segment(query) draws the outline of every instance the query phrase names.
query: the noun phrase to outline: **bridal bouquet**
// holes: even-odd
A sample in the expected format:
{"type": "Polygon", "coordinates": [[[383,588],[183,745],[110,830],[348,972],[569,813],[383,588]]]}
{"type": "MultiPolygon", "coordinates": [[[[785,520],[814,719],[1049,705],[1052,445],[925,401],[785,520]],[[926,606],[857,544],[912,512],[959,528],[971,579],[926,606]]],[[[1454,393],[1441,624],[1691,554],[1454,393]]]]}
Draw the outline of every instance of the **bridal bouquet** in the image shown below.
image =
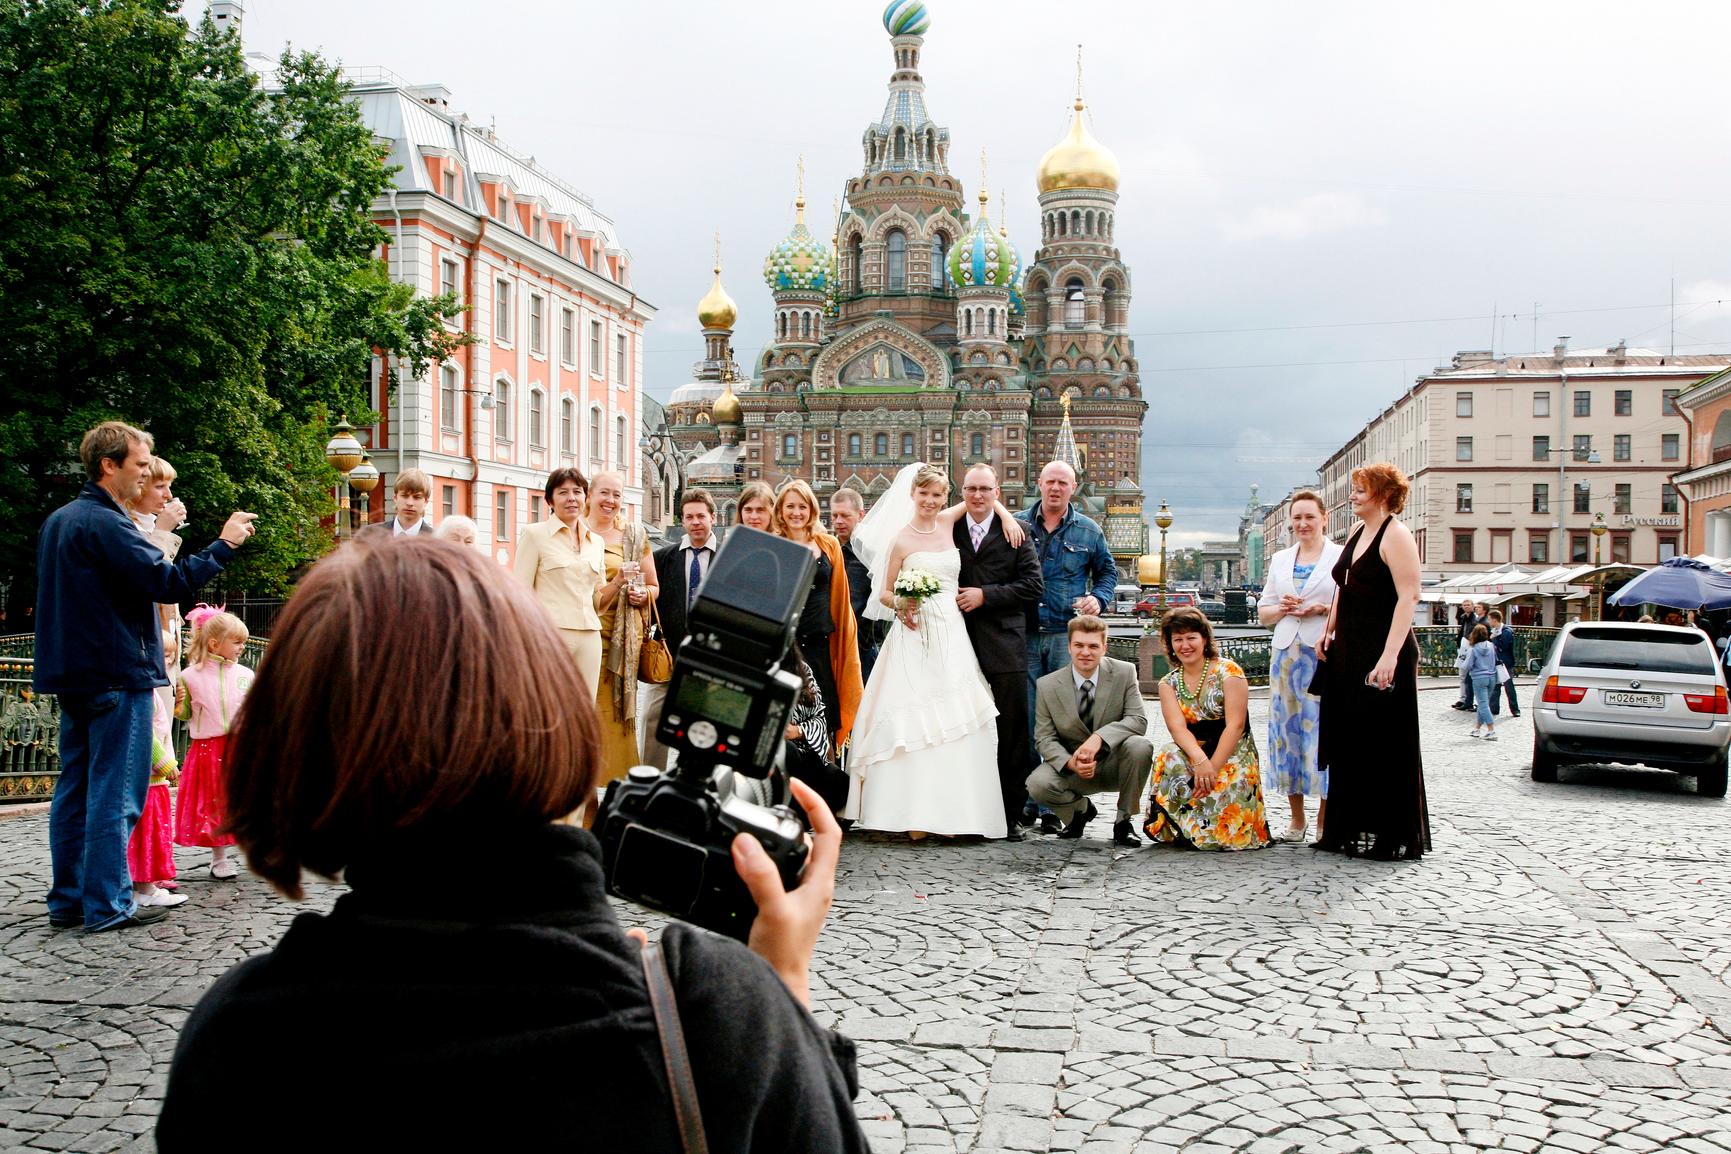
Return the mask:
{"type": "Polygon", "coordinates": [[[903,568],[896,578],[894,590],[898,597],[911,599],[919,603],[938,594],[942,589],[942,582],[934,573],[918,568],[903,568]]]}
{"type": "MultiPolygon", "coordinates": [[[[942,582],[934,573],[918,568],[903,568],[896,578],[893,589],[899,600],[904,599],[914,602],[914,612],[916,616],[924,601],[938,594],[942,589],[942,582]]],[[[919,620],[923,625],[923,616],[919,620]]]]}

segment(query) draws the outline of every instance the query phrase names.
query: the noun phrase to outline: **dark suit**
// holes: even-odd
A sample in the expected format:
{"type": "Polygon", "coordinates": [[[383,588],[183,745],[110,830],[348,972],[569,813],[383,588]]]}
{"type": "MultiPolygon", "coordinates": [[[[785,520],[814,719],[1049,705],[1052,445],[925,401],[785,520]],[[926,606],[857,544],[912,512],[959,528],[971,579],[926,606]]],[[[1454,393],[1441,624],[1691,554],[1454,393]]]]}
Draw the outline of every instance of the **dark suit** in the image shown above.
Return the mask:
{"type": "MultiPolygon", "coordinates": [[[[685,551],[686,539],[653,550],[652,559],[660,589],[655,605],[663,636],[671,656],[676,657],[687,632],[687,615],[689,558],[685,551]]],[[[667,768],[668,750],[655,738],[655,729],[659,723],[667,685],[639,682],[637,706],[641,724],[640,747],[643,763],[662,769],[667,768]]],[[[712,534],[701,573],[706,578],[720,541],[712,534]]]]}
{"type": "Polygon", "coordinates": [[[865,611],[874,593],[869,569],[853,552],[849,543],[844,542],[841,547],[851,603],[857,622],[857,646],[860,658],[862,683],[869,679],[884,634],[882,622],[866,619],[865,611]]]}
{"type": "Polygon", "coordinates": [[[1026,622],[1027,611],[1038,604],[1045,588],[1039,559],[1029,538],[1018,548],[1011,548],[995,515],[991,520],[977,553],[973,548],[966,514],[954,525],[953,536],[960,555],[959,588],[980,588],[984,599],[981,607],[963,614],[969,637],[998,709],[998,767],[1007,820],[1014,826],[1026,796],[1026,755],[1031,733],[1031,720],[1028,713],[1026,622]]]}
{"type": "Polygon", "coordinates": [[[354,540],[368,540],[373,541],[392,540],[399,536],[425,536],[430,538],[435,535],[435,529],[428,517],[423,516],[417,523],[413,530],[402,534],[396,534],[394,517],[382,522],[371,523],[360,528],[354,535],[354,540]]]}

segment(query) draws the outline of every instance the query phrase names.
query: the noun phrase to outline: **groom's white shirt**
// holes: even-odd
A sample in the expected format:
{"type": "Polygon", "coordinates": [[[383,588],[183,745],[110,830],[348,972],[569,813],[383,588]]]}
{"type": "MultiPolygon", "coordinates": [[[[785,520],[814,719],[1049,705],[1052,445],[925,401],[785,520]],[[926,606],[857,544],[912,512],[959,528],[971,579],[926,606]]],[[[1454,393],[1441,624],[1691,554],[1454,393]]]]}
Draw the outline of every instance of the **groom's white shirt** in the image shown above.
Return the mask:
{"type": "Polygon", "coordinates": [[[983,541],[985,533],[989,531],[992,519],[995,514],[990,514],[983,520],[977,521],[969,514],[964,515],[969,527],[970,542],[977,538],[983,541]],[[973,531],[977,528],[979,530],[977,534],[973,531]]]}

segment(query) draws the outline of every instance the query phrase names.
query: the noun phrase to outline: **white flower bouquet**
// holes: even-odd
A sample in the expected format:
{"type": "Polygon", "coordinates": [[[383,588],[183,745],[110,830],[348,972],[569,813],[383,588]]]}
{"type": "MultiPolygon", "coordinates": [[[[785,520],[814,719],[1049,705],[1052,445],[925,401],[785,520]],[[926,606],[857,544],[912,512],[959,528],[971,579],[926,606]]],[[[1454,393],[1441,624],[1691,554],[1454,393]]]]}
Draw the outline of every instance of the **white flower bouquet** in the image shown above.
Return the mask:
{"type": "Polygon", "coordinates": [[[942,582],[934,573],[918,568],[904,568],[898,575],[894,584],[894,591],[899,598],[905,598],[921,602],[937,595],[942,589],[942,582]]]}

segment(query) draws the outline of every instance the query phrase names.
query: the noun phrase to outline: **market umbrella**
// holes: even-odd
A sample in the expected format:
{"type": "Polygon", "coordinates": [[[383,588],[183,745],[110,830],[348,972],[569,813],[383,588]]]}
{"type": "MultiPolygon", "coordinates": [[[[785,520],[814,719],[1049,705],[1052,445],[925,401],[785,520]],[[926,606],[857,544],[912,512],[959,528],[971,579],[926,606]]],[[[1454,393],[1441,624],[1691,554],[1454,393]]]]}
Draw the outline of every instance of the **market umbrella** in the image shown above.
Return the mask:
{"type": "Polygon", "coordinates": [[[1675,557],[1629,581],[1608,599],[1610,604],[1620,606],[1651,604],[1680,609],[1697,610],[1713,610],[1731,608],[1731,577],[1691,558],[1675,557]]]}

